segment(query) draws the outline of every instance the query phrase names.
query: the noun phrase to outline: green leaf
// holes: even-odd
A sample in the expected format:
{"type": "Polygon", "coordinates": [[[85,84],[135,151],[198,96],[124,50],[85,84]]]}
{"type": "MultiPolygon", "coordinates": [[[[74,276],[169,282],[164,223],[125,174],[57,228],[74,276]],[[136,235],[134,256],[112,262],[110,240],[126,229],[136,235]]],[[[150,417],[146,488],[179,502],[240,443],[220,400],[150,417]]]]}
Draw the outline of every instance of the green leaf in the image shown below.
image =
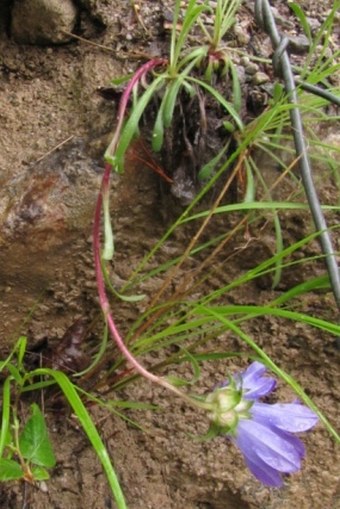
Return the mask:
{"type": "Polygon", "coordinates": [[[118,292],[114,290],[113,292],[116,297],[125,302],[133,303],[142,301],[143,300],[146,298],[146,294],[141,294],[125,295],[118,292]]]}
{"type": "Polygon", "coordinates": [[[115,296],[119,299],[125,302],[138,302],[144,299],[145,299],[146,295],[144,294],[125,295],[117,291],[113,286],[111,282],[109,274],[105,266],[105,264],[102,264],[102,269],[105,281],[106,284],[114,296],[115,296]]]}
{"type": "Polygon", "coordinates": [[[245,195],[243,199],[244,203],[253,203],[255,200],[256,191],[255,184],[254,176],[249,162],[247,158],[245,161],[247,183],[245,195]]]}
{"type": "Polygon", "coordinates": [[[13,460],[9,459],[0,459],[0,481],[4,481],[17,480],[22,478],[23,476],[23,471],[20,465],[20,464],[13,460]]]}
{"type": "Polygon", "coordinates": [[[3,387],[2,408],[2,413],[0,435],[0,457],[2,457],[5,446],[10,440],[9,426],[10,418],[10,387],[11,377],[6,377],[3,387]]]}
{"type": "Polygon", "coordinates": [[[231,133],[235,132],[235,128],[234,124],[233,124],[229,121],[223,121],[223,126],[229,134],[233,134],[231,133]]]}
{"type": "Polygon", "coordinates": [[[206,5],[197,5],[197,0],[190,0],[185,11],[183,20],[182,21],[182,27],[177,38],[176,30],[180,9],[180,0],[176,1],[173,19],[173,25],[171,37],[170,56],[170,74],[174,75],[178,64],[178,60],[181,54],[183,47],[186,42],[191,29],[202,12],[208,8],[206,5]]]}
{"type": "Polygon", "coordinates": [[[160,75],[151,83],[143,94],[139,99],[135,107],[131,113],[123,128],[115,154],[108,160],[109,154],[105,153],[105,159],[109,161],[115,168],[117,172],[122,172],[124,166],[123,162],[125,153],[131,142],[137,130],[140,119],[158,87],[162,85],[164,80],[164,76],[160,75]]]}
{"type": "Polygon", "coordinates": [[[222,148],[220,152],[206,163],[199,171],[198,174],[198,178],[200,181],[210,179],[216,167],[220,161],[222,157],[226,152],[229,147],[230,143],[230,141],[228,141],[226,145],[222,148]]]}
{"type": "Polygon", "coordinates": [[[282,98],[284,92],[284,88],[281,83],[275,83],[273,89],[273,97],[272,101],[275,103],[279,103],[279,102],[282,98]]]}
{"type": "Polygon", "coordinates": [[[56,462],[55,458],[48,435],[47,429],[44,417],[37,404],[31,404],[32,415],[27,422],[19,438],[19,446],[22,456],[26,459],[35,464],[50,468],[54,466],[56,462]]]}
{"type": "Polygon", "coordinates": [[[232,118],[237,126],[242,133],[244,127],[243,123],[239,115],[231,103],[225,100],[223,96],[216,90],[208,84],[191,76],[187,79],[195,83],[200,87],[207,90],[221,106],[223,106],[232,118]]]}
{"type": "Polygon", "coordinates": [[[46,368],[40,368],[30,373],[32,377],[35,376],[48,376],[53,377],[60,387],[77,416],[92,445],[98,456],[106,472],[110,486],[115,497],[117,509],[127,509],[123,494],[109,457],[108,452],[87,410],[76,391],[75,387],[65,374],[62,372],[46,368]]]}
{"type": "Polygon", "coordinates": [[[181,387],[189,385],[191,383],[186,380],[182,378],[178,377],[174,375],[170,375],[166,377],[167,381],[176,387],[181,387]]]}
{"type": "Polygon", "coordinates": [[[37,481],[48,480],[50,477],[48,471],[44,468],[40,466],[34,466],[31,470],[31,472],[35,481],[37,481]]]}
{"type": "Polygon", "coordinates": [[[169,91],[169,87],[165,91],[160,107],[159,107],[153,130],[152,135],[152,150],[155,152],[159,152],[162,148],[164,137],[164,132],[163,113],[165,102],[165,98],[169,91]]]}
{"type": "Polygon", "coordinates": [[[23,361],[25,353],[26,353],[27,339],[25,336],[21,336],[18,341],[16,347],[18,351],[17,352],[18,363],[19,369],[22,369],[23,365],[23,361]]]}
{"type": "Polygon", "coordinates": [[[102,253],[102,258],[107,261],[111,261],[114,255],[114,236],[113,234],[111,220],[109,204],[109,193],[104,191],[103,196],[103,202],[102,209],[103,207],[104,225],[104,247],[102,253]]]}
{"type": "Polygon", "coordinates": [[[131,72],[131,73],[124,75],[120,76],[117,78],[111,80],[111,82],[114,86],[118,86],[126,83],[130,80],[134,73],[131,72]]]}
{"type": "Polygon", "coordinates": [[[304,12],[302,8],[298,3],[294,2],[289,2],[288,5],[289,7],[294,13],[299,20],[302,27],[309,41],[312,41],[312,36],[310,27],[308,21],[304,12]]]}
{"type": "Polygon", "coordinates": [[[242,94],[240,81],[238,75],[237,70],[234,64],[230,61],[229,63],[228,61],[231,76],[232,80],[232,90],[233,104],[236,112],[238,113],[241,111],[242,101],[242,94]]]}
{"type": "Polygon", "coordinates": [[[174,113],[174,110],[176,105],[176,101],[181,87],[186,76],[181,76],[171,83],[170,87],[168,88],[164,97],[163,120],[165,128],[167,128],[171,125],[174,113]]]}

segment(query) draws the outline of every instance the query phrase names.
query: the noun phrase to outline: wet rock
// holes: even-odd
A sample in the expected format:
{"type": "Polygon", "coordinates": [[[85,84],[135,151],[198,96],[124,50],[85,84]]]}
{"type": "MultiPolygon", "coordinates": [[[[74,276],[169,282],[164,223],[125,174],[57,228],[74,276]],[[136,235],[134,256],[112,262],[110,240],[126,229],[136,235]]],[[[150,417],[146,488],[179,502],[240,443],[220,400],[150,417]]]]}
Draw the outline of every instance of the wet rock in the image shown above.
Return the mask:
{"type": "Polygon", "coordinates": [[[12,11],[11,34],[14,40],[19,43],[43,45],[50,44],[61,44],[67,42],[71,39],[65,32],[72,32],[77,20],[77,9],[71,0],[17,0],[14,4],[12,11]]]}
{"type": "Polygon", "coordinates": [[[78,230],[89,224],[92,216],[102,169],[86,153],[84,140],[74,139],[63,147],[41,161],[33,164],[24,172],[13,178],[3,186],[0,192],[0,246],[8,246],[19,241],[32,251],[36,250],[41,251],[48,250],[52,245],[62,245],[67,232],[78,230]]]}

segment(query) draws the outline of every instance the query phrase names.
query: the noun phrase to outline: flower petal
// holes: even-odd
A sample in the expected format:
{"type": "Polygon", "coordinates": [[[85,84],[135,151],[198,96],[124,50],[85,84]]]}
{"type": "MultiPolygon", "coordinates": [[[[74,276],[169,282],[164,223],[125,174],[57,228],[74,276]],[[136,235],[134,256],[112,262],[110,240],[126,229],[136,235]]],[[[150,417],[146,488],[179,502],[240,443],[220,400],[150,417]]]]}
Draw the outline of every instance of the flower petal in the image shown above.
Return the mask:
{"type": "Polygon", "coordinates": [[[301,449],[296,447],[296,437],[292,437],[293,440],[290,440],[291,435],[284,433],[276,433],[271,428],[252,420],[244,419],[240,419],[237,428],[235,441],[247,459],[248,457],[251,462],[256,463],[256,459],[260,459],[261,461],[275,470],[282,472],[289,473],[299,470],[301,466],[301,449]]]}
{"type": "Polygon", "coordinates": [[[295,449],[297,454],[298,454],[301,460],[305,457],[305,447],[303,443],[299,438],[292,434],[284,431],[278,428],[272,428],[273,431],[279,436],[291,444],[295,449]]]}
{"type": "Polygon", "coordinates": [[[245,459],[247,465],[249,469],[258,480],[264,484],[271,487],[280,487],[284,484],[281,476],[279,472],[266,464],[261,459],[257,457],[255,461],[250,460],[247,456],[245,459]]]}
{"type": "Polygon", "coordinates": [[[318,422],[318,418],[316,414],[307,407],[299,403],[281,404],[278,403],[270,405],[265,403],[255,402],[251,409],[252,417],[258,422],[260,422],[265,425],[274,426],[282,430],[290,432],[302,432],[310,429],[318,422]]]}
{"type": "Polygon", "coordinates": [[[255,361],[248,367],[246,371],[241,374],[241,380],[234,379],[239,383],[240,387],[244,391],[243,395],[245,399],[257,399],[261,397],[265,396],[274,390],[276,386],[276,381],[273,377],[261,376],[266,373],[266,367],[262,363],[255,361]]]}

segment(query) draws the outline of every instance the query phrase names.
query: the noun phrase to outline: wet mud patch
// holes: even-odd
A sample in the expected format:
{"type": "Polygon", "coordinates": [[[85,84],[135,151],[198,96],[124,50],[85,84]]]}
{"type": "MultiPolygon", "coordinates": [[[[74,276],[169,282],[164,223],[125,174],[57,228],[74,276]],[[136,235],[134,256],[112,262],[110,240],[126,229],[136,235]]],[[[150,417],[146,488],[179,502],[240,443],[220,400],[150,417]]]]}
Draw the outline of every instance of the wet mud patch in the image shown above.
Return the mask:
{"type": "MultiPolygon", "coordinates": [[[[85,350],[95,351],[101,335],[91,248],[92,211],[102,169],[101,156],[106,146],[116,115],[116,103],[103,100],[96,92],[98,87],[109,85],[110,79],[135,68],[137,54],[163,51],[169,38],[163,23],[167,19],[161,2],[143,2],[141,16],[152,21],[147,36],[128,6],[104,2],[83,2],[88,10],[82,11],[78,34],[114,51],[101,50],[76,40],[68,45],[40,47],[16,44],[5,32],[1,32],[0,175],[0,237],[1,241],[0,264],[0,347],[5,355],[20,334],[27,334],[32,351],[46,342],[52,351],[58,348],[68,328],[80,318],[89,324],[98,320],[85,338],[85,350]],[[153,43],[155,32],[160,38],[153,43]]],[[[223,437],[204,443],[193,440],[189,434],[202,435],[207,431],[205,418],[161,390],[141,381],[113,393],[105,376],[97,392],[104,398],[136,400],[160,405],[157,411],[129,411],[125,414],[142,426],[143,432],[105,410],[88,405],[116,467],[130,509],[237,509],[311,509],[336,508],[339,501],[337,470],[339,454],[333,442],[321,425],[305,439],[308,453],[303,470],[288,480],[282,491],[269,490],[254,480],[245,468],[240,454],[223,437]]],[[[0,505],[10,508],[115,508],[114,502],[99,462],[74,417],[64,405],[49,405],[49,392],[44,397],[49,430],[58,462],[49,481],[33,486],[17,483],[0,484],[0,505]]],[[[120,288],[144,255],[155,243],[182,206],[178,201],[185,193],[185,175],[176,179],[184,184],[178,196],[147,166],[143,166],[132,154],[126,173],[113,179],[111,204],[116,238],[116,254],[113,267],[115,285],[120,288]]],[[[290,373],[296,378],[334,424],[338,416],[339,355],[334,338],[299,324],[290,325],[272,317],[253,320],[246,331],[290,373]]],[[[203,292],[229,281],[274,253],[272,228],[261,228],[251,231],[251,242],[241,233],[219,254],[203,292]]],[[[316,265],[287,267],[277,291],[271,289],[271,278],[263,277],[230,293],[230,302],[250,304],[264,302],[310,276],[323,274],[322,261],[316,265]]],[[[300,304],[300,311],[336,321],[336,313],[331,294],[321,293],[306,296],[300,304]]],[[[309,215],[285,213],[284,222],[284,242],[294,242],[311,230],[309,215]]],[[[148,303],[115,303],[118,325],[124,334],[148,303]]],[[[180,255],[194,229],[190,227],[177,232],[153,263],[156,267],[170,256],[180,255]]],[[[225,377],[226,363],[204,363],[198,389],[203,393],[225,377]]],[[[246,351],[233,334],[222,334],[214,343],[214,349],[246,351]]],[[[204,256],[189,261],[173,282],[171,292],[181,285],[191,270],[194,275],[204,256]]],[[[162,283],[161,275],[141,283],[138,289],[150,301],[162,283]]],[[[233,228],[239,218],[214,221],[205,237],[233,228]]],[[[308,257],[320,254],[316,240],[299,254],[308,257]]],[[[192,374],[189,364],[183,364],[176,369],[176,375],[190,378],[192,374]]],[[[337,190],[333,182],[326,182],[323,195],[329,199],[337,190]]],[[[287,402],[292,399],[291,391],[281,385],[278,396],[287,402]]],[[[244,361],[228,361],[228,371],[244,366],[244,361]]],[[[255,110],[264,100],[255,95],[250,100],[255,110]]],[[[243,8],[245,27],[251,7],[250,3],[243,8]]],[[[178,160],[172,165],[172,176],[181,166],[178,160]]],[[[310,2],[310,12],[318,12],[316,3],[310,2]]],[[[338,218],[333,214],[329,219],[335,224],[338,218]]],[[[115,352],[112,346],[109,354],[114,358],[115,352]]]]}

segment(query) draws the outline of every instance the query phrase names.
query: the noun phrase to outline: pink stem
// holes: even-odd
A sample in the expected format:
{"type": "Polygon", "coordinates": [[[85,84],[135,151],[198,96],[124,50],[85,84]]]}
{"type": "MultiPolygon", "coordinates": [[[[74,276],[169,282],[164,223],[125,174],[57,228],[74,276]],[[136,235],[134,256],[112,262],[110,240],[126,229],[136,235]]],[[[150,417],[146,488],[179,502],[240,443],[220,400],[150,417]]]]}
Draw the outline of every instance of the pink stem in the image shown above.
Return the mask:
{"type": "MultiPolygon", "coordinates": [[[[100,228],[101,222],[101,213],[103,201],[103,196],[106,196],[109,191],[110,183],[110,176],[112,167],[110,163],[105,163],[104,172],[100,191],[98,196],[95,210],[93,232],[93,244],[95,271],[100,306],[108,325],[110,332],[120,351],[140,375],[174,392],[179,395],[186,397],[175,387],[163,379],[151,373],[139,363],[126,346],[116,326],[111,313],[109,301],[106,292],[105,283],[102,271],[101,262],[100,228]]],[[[109,148],[114,152],[118,141],[129,97],[134,86],[142,76],[154,67],[164,63],[165,59],[155,59],[145,64],[138,70],[130,81],[121,99],[118,112],[118,122],[114,136],[109,148]]]]}
{"type": "Polygon", "coordinates": [[[158,381],[158,377],[150,373],[139,364],[128,350],[124,343],[111,315],[109,302],[106,294],[105,283],[102,271],[101,264],[100,228],[101,211],[102,207],[103,196],[109,183],[109,179],[111,171],[111,165],[106,162],[101,191],[99,193],[96,205],[93,232],[93,241],[94,257],[97,288],[100,306],[103,312],[106,321],[107,321],[111,334],[115,341],[119,349],[125,357],[135,368],[141,375],[146,377],[153,381],[158,381]]]}
{"type": "Polygon", "coordinates": [[[93,245],[95,269],[99,302],[111,334],[119,349],[126,359],[129,361],[139,374],[151,381],[156,383],[174,392],[179,395],[183,396],[181,392],[165,380],[151,373],[140,364],[131,353],[126,346],[116,326],[111,313],[109,301],[106,294],[105,283],[102,271],[101,264],[100,228],[101,213],[103,198],[110,181],[111,165],[106,162],[101,189],[98,196],[95,211],[93,233],[93,245]]]}
{"type": "Polygon", "coordinates": [[[121,98],[119,105],[117,117],[117,124],[113,138],[106,152],[111,155],[115,152],[116,148],[119,138],[125,114],[126,109],[128,104],[129,98],[134,87],[143,76],[145,74],[155,67],[165,64],[167,60],[160,58],[154,58],[141,66],[135,73],[129,82],[121,98]]]}

